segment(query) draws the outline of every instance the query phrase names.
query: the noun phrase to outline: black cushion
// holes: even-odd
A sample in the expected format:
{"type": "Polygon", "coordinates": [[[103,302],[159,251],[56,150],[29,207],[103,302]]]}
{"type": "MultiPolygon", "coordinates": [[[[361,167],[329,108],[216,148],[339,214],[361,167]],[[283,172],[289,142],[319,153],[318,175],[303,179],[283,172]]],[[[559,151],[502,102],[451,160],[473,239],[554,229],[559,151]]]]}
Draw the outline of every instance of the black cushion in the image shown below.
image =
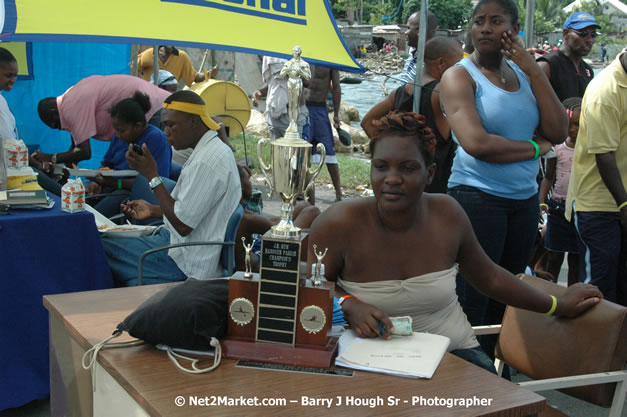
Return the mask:
{"type": "Polygon", "coordinates": [[[162,344],[175,348],[198,350],[209,350],[212,337],[220,338],[225,334],[226,326],[229,280],[225,279],[211,280],[201,280],[189,279],[182,283],[166,289],[154,295],[142,304],[122,322],[118,326],[118,330],[125,331],[135,338],[141,339],[151,344],[162,344]]]}

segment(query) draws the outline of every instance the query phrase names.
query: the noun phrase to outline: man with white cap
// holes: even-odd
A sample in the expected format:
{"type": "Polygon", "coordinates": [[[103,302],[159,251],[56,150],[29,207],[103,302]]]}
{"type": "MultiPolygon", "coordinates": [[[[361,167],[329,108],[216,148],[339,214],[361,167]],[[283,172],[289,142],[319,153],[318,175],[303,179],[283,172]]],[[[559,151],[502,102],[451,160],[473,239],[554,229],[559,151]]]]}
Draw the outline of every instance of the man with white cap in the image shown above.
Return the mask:
{"type": "Polygon", "coordinates": [[[590,53],[597,34],[596,30],[601,28],[593,16],[588,13],[581,11],[572,14],[568,17],[563,26],[563,44],[560,49],[538,58],[538,65],[543,69],[560,101],[573,97],[583,97],[586,87],[594,76],[593,69],[582,59],[590,53]]]}
{"type": "MultiPolygon", "coordinates": [[[[264,83],[262,87],[253,93],[252,102],[256,108],[258,105],[258,100],[265,95],[266,99],[266,106],[265,117],[269,127],[271,139],[274,140],[284,137],[287,128],[290,122],[288,111],[288,98],[287,79],[280,76],[281,71],[287,60],[280,58],[264,56],[262,64],[262,76],[264,83]]],[[[298,132],[302,137],[303,128],[307,121],[308,113],[303,94],[301,94],[299,100],[299,113],[297,121],[298,132]]],[[[303,85],[308,86],[308,80],[304,80],[303,85]]]]}
{"type": "MultiPolygon", "coordinates": [[[[228,221],[241,199],[241,187],[236,163],[232,152],[217,136],[216,130],[220,127],[209,117],[203,99],[192,91],[179,91],[168,97],[163,104],[162,118],[168,143],[176,149],[193,148],[193,152],[184,166],[174,189],[169,193],[158,174],[155,161],[146,146],[142,146],[143,156],[129,148],[126,157],[130,166],[146,178],[158,201],[158,205],[152,205],[143,200],[131,201],[121,207],[125,214],[137,220],[163,216],[165,226],[156,235],[137,238],[103,238],[102,242],[115,280],[120,285],[137,285],[137,259],[145,250],[169,244],[205,241],[223,241],[228,221]]],[[[158,252],[146,258],[144,265],[144,283],[159,283],[185,280],[187,278],[205,279],[220,277],[222,272],[219,260],[221,246],[189,246],[158,252]]]]}
{"type": "MultiPolygon", "coordinates": [[[[158,87],[163,89],[172,93],[176,92],[178,85],[177,78],[173,74],[166,70],[161,70],[160,68],[159,72],[157,84],[158,87]]],[[[154,74],[150,77],[150,82],[154,84],[154,74]]]]}

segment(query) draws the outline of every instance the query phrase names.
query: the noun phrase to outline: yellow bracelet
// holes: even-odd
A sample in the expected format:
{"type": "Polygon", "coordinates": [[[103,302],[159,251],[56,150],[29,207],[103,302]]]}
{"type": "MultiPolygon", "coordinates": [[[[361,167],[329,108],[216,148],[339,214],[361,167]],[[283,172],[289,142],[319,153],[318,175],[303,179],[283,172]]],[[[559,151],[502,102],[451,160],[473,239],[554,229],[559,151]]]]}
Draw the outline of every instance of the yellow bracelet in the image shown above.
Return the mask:
{"type": "Polygon", "coordinates": [[[540,203],[539,205],[540,207],[544,207],[548,208],[548,205],[545,203],[540,203]]]}
{"type": "Polygon", "coordinates": [[[557,299],[555,296],[551,295],[550,296],[552,299],[552,305],[549,311],[545,313],[544,314],[544,315],[549,316],[553,315],[557,307],[557,299]]]}
{"type": "Polygon", "coordinates": [[[623,210],[621,209],[627,206],[627,201],[626,201],[622,203],[618,206],[618,210],[623,210]]]}

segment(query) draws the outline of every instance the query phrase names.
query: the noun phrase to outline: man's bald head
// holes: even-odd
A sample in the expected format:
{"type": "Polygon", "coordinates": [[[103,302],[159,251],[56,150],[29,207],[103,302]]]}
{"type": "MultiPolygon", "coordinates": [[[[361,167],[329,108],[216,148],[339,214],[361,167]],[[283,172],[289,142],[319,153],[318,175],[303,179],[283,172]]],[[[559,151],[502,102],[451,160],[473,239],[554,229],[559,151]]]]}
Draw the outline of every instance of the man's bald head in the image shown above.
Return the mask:
{"type": "Polygon", "coordinates": [[[445,71],[463,58],[463,51],[461,46],[457,40],[450,38],[437,36],[429,40],[425,45],[424,61],[425,63],[425,71],[429,73],[434,79],[440,79],[445,71]]]}
{"type": "MultiPolygon", "coordinates": [[[[417,48],[418,34],[419,30],[420,18],[420,10],[411,14],[407,22],[408,28],[407,32],[408,40],[408,44],[410,47],[417,48]]],[[[435,34],[437,27],[437,19],[435,15],[430,11],[428,13],[428,23],[426,35],[426,39],[427,41],[432,38],[435,34]]]]}
{"type": "Polygon", "coordinates": [[[462,50],[461,46],[458,41],[453,38],[451,38],[440,36],[436,36],[429,40],[425,45],[424,62],[433,61],[439,58],[459,55],[462,50]]]}
{"type": "Polygon", "coordinates": [[[37,108],[40,119],[49,127],[55,129],[61,129],[60,116],[57,103],[57,99],[54,97],[49,97],[41,100],[38,104],[38,108],[37,108]]]}

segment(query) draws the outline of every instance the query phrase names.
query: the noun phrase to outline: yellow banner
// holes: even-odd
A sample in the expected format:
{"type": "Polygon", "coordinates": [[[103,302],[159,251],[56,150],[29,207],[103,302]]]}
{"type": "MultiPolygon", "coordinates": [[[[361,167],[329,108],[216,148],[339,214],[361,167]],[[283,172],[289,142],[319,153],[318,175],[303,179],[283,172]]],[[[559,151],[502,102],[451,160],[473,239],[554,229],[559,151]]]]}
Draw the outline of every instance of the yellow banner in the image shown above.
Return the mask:
{"type": "Polygon", "coordinates": [[[32,47],[30,43],[24,42],[1,42],[0,46],[10,51],[16,59],[18,66],[18,79],[22,80],[27,79],[32,79],[32,47]]]}
{"type": "Polygon", "coordinates": [[[270,55],[290,58],[293,46],[300,45],[303,52],[302,57],[310,63],[324,65],[350,72],[364,72],[363,68],[356,62],[346,47],[333,18],[328,0],[100,0],[4,0],[5,11],[4,26],[0,40],[57,41],[79,41],[116,42],[150,44],[166,44],[243,52],[261,55],[270,55]]]}

